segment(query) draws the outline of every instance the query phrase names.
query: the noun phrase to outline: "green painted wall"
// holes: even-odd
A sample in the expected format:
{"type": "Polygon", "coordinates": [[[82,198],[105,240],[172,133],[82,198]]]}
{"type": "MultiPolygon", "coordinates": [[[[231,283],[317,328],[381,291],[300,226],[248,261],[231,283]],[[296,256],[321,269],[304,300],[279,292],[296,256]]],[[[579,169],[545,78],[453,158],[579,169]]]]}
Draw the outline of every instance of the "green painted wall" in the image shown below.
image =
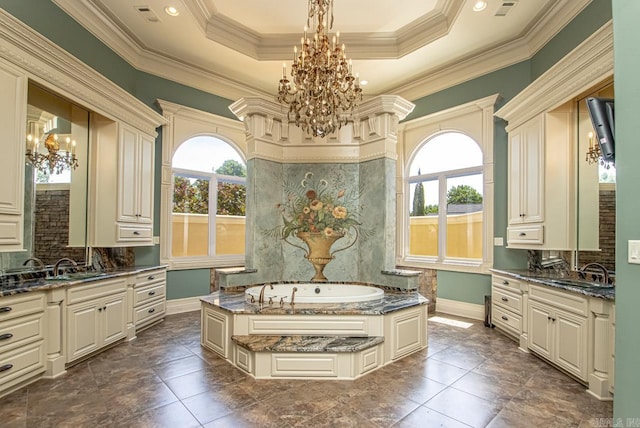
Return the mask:
{"type": "Polygon", "coordinates": [[[614,34],[614,59],[615,98],[617,191],[616,204],[616,350],[614,418],[621,418],[622,424],[614,426],[640,426],[640,334],[637,329],[640,324],[640,285],[638,281],[640,274],[640,265],[628,264],[627,240],[640,240],[640,229],[638,223],[640,208],[637,187],[640,182],[640,147],[638,135],[638,118],[640,114],[640,55],[638,55],[638,40],[640,40],[640,0],[613,0],[614,34]]]}
{"type": "Polygon", "coordinates": [[[491,295],[491,277],[487,275],[455,272],[443,271],[438,271],[437,276],[438,289],[437,292],[437,297],[445,299],[478,304],[484,304],[484,295],[491,295]],[[442,282],[447,286],[441,287],[442,282]]]}
{"type": "Polygon", "coordinates": [[[167,272],[167,300],[206,295],[210,293],[210,269],[194,269],[190,270],[171,271],[167,272]],[[168,287],[170,283],[172,286],[168,287]]]}

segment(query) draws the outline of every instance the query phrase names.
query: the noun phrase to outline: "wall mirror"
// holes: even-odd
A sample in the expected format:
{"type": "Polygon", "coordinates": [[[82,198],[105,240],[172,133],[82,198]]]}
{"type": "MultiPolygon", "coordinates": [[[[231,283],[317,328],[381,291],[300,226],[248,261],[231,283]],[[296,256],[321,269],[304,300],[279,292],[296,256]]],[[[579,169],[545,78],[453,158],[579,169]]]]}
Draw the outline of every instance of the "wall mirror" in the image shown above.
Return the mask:
{"type": "Polygon", "coordinates": [[[614,89],[613,82],[609,80],[596,85],[577,98],[576,104],[577,120],[577,169],[578,181],[577,240],[576,269],[588,263],[595,262],[602,264],[610,271],[615,271],[615,204],[616,200],[615,165],[601,160],[587,154],[598,150],[597,138],[594,131],[586,104],[586,98],[591,97],[614,98],[614,89]]]}
{"type": "Polygon", "coordinates": [[[23,265],[30,257],[38,258],[46,265],[52,265],[60,258],[67,257],[77,261],[79,265],[85,264],[87,257],[87,185],[88,171],[89,111],[46,89],[30,82],[28,88],[28,99],[26,125],[26,140],[24,214],[24,251],[3,254],[3,264],[4,271],[17,271],[32,267],[23,265]]]}

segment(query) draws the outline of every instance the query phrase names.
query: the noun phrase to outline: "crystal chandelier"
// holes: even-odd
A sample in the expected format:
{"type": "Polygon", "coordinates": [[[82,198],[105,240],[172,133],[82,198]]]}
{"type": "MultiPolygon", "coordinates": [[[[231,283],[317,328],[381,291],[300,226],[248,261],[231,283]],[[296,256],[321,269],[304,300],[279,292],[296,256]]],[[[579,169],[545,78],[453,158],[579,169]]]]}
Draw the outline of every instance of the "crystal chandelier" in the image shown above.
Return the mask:
{"type": "Polygon", "coordinates": [[[333,25],[333,0],[309,0],[307,24],[304,30],[304,35],[301,39],[300,52],[294,45],[294,57],[291,69],[291,82],[286,75],[286,65],[283,63],[283,71],[278,90],[278,102],[289,107],[287,117],[306,132],[319,137],[329,135],[346,123],[362,98],[362,91],[358,77],[352,74],[352,62],[346,58],[345,45],[339,45],[339,31],[330,40],[328,31],[333,25]],[[306,37],[310,19],[318,23],[314,37],[306,37]]]}
{"type": "Polygon", "coordinates": [[[599,162],[604,168],[608,170],[611,166],[611,162],[606,161],[602,158],[601,154],[601,150],[598,144],[594,144],[593,139],[593,133],[589,131],[588,137],[589,143],[589,147],[586,153],[586,160],[590,165],[599,162]]]}
{"type": "Polygon", "coordinates": [[[27,135],[27,143],[26,158],[33,164],[35,168],[43,172],[60,174],[64,169],[77,169],[78,163],[75,152],[76,142],[69,137],[66,137],[64,143],[64,151],[61,150],[61,145],[58,135],[51,132],[46,137],[43,145],[47,152],[42,154],[40,151],[40,142],[38,138],[34,138],[31,134],[27,135]]]}

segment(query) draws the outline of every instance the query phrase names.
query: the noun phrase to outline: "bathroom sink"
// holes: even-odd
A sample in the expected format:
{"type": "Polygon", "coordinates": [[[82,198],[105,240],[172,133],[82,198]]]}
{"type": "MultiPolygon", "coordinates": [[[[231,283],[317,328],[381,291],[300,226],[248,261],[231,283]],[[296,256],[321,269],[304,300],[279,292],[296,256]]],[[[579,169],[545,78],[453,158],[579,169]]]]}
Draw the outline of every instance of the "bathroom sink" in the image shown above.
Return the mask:
{"type": "Polygon", "coordinates": [[[553,279],[548,281],[554,284],[570,286],[585,288],[612,288],[613,285],[580,280],[572,279],[569,278],[565,279],[553,279]]]}

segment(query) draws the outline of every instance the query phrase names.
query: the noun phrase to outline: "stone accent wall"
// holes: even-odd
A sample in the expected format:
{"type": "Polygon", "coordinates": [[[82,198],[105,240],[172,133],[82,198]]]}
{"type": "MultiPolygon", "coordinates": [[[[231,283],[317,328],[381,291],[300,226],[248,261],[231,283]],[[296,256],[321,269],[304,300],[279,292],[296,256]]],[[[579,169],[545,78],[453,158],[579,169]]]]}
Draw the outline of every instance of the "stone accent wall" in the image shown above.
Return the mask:
{"type": "Polygon", "coordinates": [[[579,267],[592,262],[600,263],[610,270],[615,270],[615,235],[616,213],[616,189],[606,190],[601,189],[599,193],[599,237],[600,251],[579,251],[579,267]]]}
{"type": "Polygon", "coordinates": [[[424,268],[408,267],[398,266],[397,269],[405,269],[413,271],[419,271],[420,273],[418,279],[418,292],[429,300],[428,309],[428,314],[434,314],[436,311],[437,283],[437,270],[433,269],[424,268]]]}
{"type": "Polygon", "coordinates": [[[33,255],[39,258],[47,265],[53,264],[62,257],[67,257],[82,263],[85,259],[85,248],[68,248],[69,236],[69,190],[36,190],[34,236],[34,244],[33,255]]]}

